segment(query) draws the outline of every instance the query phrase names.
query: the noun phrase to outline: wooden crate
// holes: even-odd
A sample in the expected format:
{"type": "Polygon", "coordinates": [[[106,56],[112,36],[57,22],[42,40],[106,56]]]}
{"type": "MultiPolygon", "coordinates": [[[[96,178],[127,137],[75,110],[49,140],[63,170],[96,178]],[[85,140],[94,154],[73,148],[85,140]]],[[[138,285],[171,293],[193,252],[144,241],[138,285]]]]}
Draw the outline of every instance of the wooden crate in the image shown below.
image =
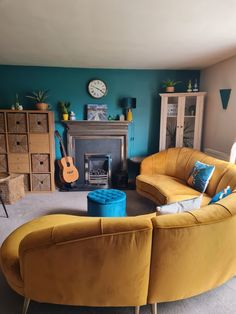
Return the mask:
{"type": "Polygon", "coordinates": [[[8,131],[8,132],[15,133],[23,133],[27,132],[27,123],[26,114],[24,113],[17,113],[13,112],[15,113],[7,113],[8,131]]]}
{"type": "Polygon", "coordinates": [[[13,154],[8,154],[8,162],[9,172],[12,173],[29,173],[30,171],[29,162],[29,158],[28,154],[16,153],[11,153],[13,154]]]}
{"type": "Polygon", "coordinates": [[[5,154],[1,155],[0,156],[0,173],[6,173],[8,172],[7,165],[7,155],[3,155],[5,154]]]}
{"type": "Polygon", "coordinates": [[[0,113],[0,132],[5,132],[6,130],[5,131],[5,126],[4,113],[0,113]]]}
{"type": "Polygon", "coordinates": [[[5,204],[13,204],[17,201],[21,199],[25,195],[24,182],[24,177],[23,175],[11,174],[13,175],[5,176],[0,177],[0,189],[1,195],[5,204]]]}
{"type": "Polygon", "coordinates": [[[32,190],[35,191],[50,191],[51,189],[51,185],[50,174],[32,174],[32,190]]]}
{"type": "Polygon", "coordinates": [[[48,116],[49,115],[41,113],[43,114],[29,114],[29,128],[31,133],[47,133],[49,129],[48,124],[48,116]]]}
{"type": "Polygon", "coordinates": [[[9,148],[9,152],[14,153],[27,153],[28,151],[28,144],[27,135],[19,134],[9,134],[8,137],[9,148]]]}
{"type": "Polygon", "coordinates": [[[44,173],[45,172],[50,172],[50,164],[49,155],[47,154],[32,154],[32,162],[31,164],[32,168],[32,172],[44,173]]]}
{"type": "Polygon", "coordinates": [[[6,143],[5,134],[0,134],[0,153],[6,153],[6,143]]]}

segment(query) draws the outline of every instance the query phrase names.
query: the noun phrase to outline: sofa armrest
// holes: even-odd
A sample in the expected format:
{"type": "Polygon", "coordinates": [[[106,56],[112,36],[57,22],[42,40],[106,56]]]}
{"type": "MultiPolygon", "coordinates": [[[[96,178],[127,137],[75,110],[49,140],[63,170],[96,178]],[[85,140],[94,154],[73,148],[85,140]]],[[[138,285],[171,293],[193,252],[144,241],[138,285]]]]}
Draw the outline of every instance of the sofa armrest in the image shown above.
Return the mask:
{"type": "Polygon", "coordinates": [[[167,150],[154,154],[149,156],[144,159],[141,164],[140,170],[140,174],[146,175],[165,174],[166,164],[167,154],[167,150]]]}

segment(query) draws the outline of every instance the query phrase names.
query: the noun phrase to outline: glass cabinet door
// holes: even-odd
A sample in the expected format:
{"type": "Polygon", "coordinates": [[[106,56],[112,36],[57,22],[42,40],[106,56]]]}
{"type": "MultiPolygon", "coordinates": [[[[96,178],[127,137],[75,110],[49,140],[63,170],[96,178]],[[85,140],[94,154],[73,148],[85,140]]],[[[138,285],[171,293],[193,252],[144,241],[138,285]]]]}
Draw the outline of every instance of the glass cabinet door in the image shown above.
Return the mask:
{"type": "Polygon", "coordinates": [[[182,146],[185,147],[193,148],[194,146],[194,137],[195,131],[197,102],[197,97],[195,96],[186,96],[185,99],[184,119],[183,122],[183,142],[182,146]]]}
{"type": "Polygon", "coordinates": [[[178,107],[178,97],[168,97],[167,110],[166,132],[166,148],[169,148],[176,147],[177,139],[177,125],[178,107]]]}

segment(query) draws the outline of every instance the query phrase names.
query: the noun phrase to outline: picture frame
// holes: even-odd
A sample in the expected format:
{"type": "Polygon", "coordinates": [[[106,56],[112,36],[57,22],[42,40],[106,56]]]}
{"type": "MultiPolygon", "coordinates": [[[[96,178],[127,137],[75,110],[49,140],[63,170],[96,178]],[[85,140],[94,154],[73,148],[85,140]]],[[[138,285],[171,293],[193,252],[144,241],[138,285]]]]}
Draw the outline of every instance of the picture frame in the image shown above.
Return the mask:
{"type": "Polygon", "coordinates": [[[105,104],[88,104],[87,107],[87,120],[90,121],[106,121],[107,119],[108,110],[107,109],[107,105],[105,104]]]}

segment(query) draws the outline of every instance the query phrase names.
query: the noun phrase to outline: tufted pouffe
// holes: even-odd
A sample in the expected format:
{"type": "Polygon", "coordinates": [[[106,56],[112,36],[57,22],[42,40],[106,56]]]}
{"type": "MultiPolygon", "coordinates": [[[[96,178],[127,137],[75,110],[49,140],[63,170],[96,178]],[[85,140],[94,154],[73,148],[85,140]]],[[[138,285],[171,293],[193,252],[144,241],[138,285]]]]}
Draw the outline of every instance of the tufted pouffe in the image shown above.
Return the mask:
{"type": "Polygon", "coordinates": [[[87,196],[88,204],[88,214],[89,216],[100,217],[119,217],[126,216],[126,196],[125,192],[119,190],[113,189],[100,189],[89,192],[87,196]]]}

